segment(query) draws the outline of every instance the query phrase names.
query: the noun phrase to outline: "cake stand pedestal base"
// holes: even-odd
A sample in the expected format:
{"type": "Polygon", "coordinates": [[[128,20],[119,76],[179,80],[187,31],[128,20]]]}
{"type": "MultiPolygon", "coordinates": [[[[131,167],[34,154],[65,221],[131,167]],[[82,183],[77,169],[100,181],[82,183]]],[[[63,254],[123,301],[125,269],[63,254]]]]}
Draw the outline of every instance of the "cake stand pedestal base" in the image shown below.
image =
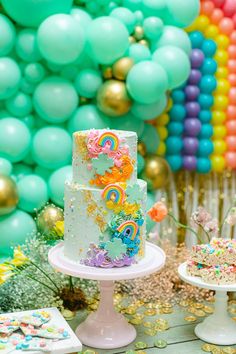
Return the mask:
{"type": "Polygon", "coordinates": [[[227,311],[227,303],[228,299],[227,292],[236,290],[236,284],[222,285],[218,285],[214,284],[206,283],[199,277],[194,277],[187,274],[186,268],[187,264],[183,262],[179,267],[178,271],[181,279],[190,284],[195,285],[199,287],[217,291],[215,292],[215,301],[214,305],[215,309],[213,314],[208,316],[202,323],[198,324],[195,328],[195,333],[197,337],[206,342],[218,345],[232,345],[236,344],[236,323],[232,320],[227,311]]]}
{"type": "Polygon", "coordinates": [[[114,281],[119,280],[132,279],[150,274],[161,269],[165,263],[165,254],[162,249],[150,243],[146,242],[145,257],[138,263],[127,267],[106,269],[100,268],[90,267],[71,261],[64,256],[64,245],[62,243],[52,248],[49,252],[48,258],[50,263],[54,268],[63,273],[69,275],[86,279],[99,280],[101,295],[98,310],[94,313],[90,314],[84,322],[77,327],[76,334],[82,343],[88,346],[101,349],[113,349],[122,347],[127,345],[134,341],[136,337],[136,331],[134,327],[128,323],[126,319],[120,314],[116,312],[113,303],[114,281]]]}

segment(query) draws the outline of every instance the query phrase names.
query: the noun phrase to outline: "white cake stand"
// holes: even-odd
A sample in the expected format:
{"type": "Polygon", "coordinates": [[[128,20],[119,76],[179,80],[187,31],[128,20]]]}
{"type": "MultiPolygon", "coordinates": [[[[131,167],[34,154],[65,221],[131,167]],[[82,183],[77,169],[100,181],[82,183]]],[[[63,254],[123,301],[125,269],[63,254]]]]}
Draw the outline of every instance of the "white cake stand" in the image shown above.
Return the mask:
{"type": "Polygon", "coordinates": [[[123,347],[131,343],[136,337],[136,331],[134,327],[128,323],[124,317],[115,311],[113,302],[114,280],[120,280],[131,279],[147,275],[159,270],[165,265],[165,255],[164,251],[155,245],[146,242],[145,258],[138,263],[128,267],[107,269],[98,268],[86,266],[69,260],[64,255],[64,247],[62,242],[51,249],[48,256],[49,261],[52,266],[59,271],[65,274],[86,279],[96,280],[100,281],[100,303],[98,309],[95,313],[90,314],[84,322],[77,327],[76,334],[82,343],[91,347],[103,349],[111,349],[123,347]]]}
{"type": "Polygon", "coordinates": [[[198,324],[195,328],[195,333],[198,337],[204,341],[215,344],[220,345],[231,345],[236,344],[236,323],[232,320],[228,314],[227,309],[227,301],[228,299],[227,292],[232,291],[236,291],[236,284],[224,285],[217,285],[204,282],[200,277],[189,276],[186,269],[187,263],[185,262],[179,266],[178,271],[180,278],[186,282],[192,285],[199,286],[197,287],[213,290],[215,291],[215,308],[214,313],[206,318],[202,323],[198,324]]]}

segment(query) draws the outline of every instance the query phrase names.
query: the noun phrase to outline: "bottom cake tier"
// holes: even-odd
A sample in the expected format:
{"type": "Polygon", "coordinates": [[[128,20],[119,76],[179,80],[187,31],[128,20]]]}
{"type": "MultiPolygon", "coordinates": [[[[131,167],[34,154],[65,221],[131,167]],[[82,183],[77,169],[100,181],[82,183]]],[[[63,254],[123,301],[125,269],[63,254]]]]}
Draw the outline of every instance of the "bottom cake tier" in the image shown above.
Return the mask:
{"type": "Polygon", "coordinates": [[[110,268],[128,266],[138,261],[144,257],[144,244],[146,233],[146,225],[145,221],[146,209],[147,186],[145,181],[139,179],[136,184],[131,185],[127,185],[123,183],[107,185],[103,190],[94,188],[90,188],[71,182],[66,182],[65,189],[65,245],[64,250],[65,256],[71,260],[76,261],[89,266],[110,268]]]}

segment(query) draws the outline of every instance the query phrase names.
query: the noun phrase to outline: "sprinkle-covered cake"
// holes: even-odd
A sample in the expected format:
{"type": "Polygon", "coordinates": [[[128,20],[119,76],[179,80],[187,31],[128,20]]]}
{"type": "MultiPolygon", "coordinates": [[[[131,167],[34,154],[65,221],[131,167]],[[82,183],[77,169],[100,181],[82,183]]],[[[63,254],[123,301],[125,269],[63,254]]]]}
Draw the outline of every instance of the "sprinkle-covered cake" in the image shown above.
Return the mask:
{"type": "Polygon", "coordinates": [[[190,258],[187,264],[187,271],[190,276],[197,276],[201,277],[204,281],[208,283],[222,285],[236,283],[236,240],[217,238],[213,238],[208,244],[204,244],[193,246],[190,258]]]}
{"type": "Polygon", "coordinates": [[[147,198],[146,182],[142,180],[137,180],[137,135],[133,132],[119,131],[104,129],[102,130],[92,130],[77,132],[73,135],[74,144],[73,149],[73,178],[71,182],[66,182],[65,189],[65,232],[64,253],[69,259],[89,266],[110,268],[128,266],[142,259],[144,255],[144,245],[146,229],[145,224],[146,196],[147,198]]]}

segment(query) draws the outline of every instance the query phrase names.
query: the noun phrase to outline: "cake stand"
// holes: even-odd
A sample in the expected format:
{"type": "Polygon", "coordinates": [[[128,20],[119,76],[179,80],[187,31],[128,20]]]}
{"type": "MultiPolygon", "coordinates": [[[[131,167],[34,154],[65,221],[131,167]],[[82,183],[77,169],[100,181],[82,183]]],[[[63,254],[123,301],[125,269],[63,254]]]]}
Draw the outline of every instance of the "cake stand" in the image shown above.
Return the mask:
{"type": "Polygon", "coordinates": [[[65,274],[85,279],[98,280],[100,283],[100,301],[98,309],[95,313],[90,314],[84,322],[77,327],[76,333],[81,342],[88,346],[101,349],[111,349],[123,347],[131,343],[136,337],[136,331],[134,327],[129,324],[123,316],[115,311],[113,302],[114,282],[116,280],[134,279],[135,278],[145,276],[161,269],[165,263],[165,252],[157,246],[147,242],[146,243],[145,257],[137,264],[132,265],[128,267],[105,269],[86,266],[70,260],[64,256],[64,245],[61,243],[51,249],[48,256],[50,264],[57,270],[65,274]]]}
{"type": "Polygon", "coordinates": [[[223,285],[219,285],[207,283],[203,281],[200,277],[190,276],[187,273],[187,263],[185,262],[179,266],[178,271],[180,278],[186,282],[192,285],[199,286],[197,287],[213,290],[215,291],[215,301],[214,305],[215,309],[213,314],[207,317],[202,323],[198,324],[195,328],[195,335],[204,341],[214,344],[221,345],[231,345],[236,344],[236,323],[232,320],[228,314],[227,309],[227,301],[228,299],[227,292],[232,291],[236,291],[236,284],[223,285]]]}

